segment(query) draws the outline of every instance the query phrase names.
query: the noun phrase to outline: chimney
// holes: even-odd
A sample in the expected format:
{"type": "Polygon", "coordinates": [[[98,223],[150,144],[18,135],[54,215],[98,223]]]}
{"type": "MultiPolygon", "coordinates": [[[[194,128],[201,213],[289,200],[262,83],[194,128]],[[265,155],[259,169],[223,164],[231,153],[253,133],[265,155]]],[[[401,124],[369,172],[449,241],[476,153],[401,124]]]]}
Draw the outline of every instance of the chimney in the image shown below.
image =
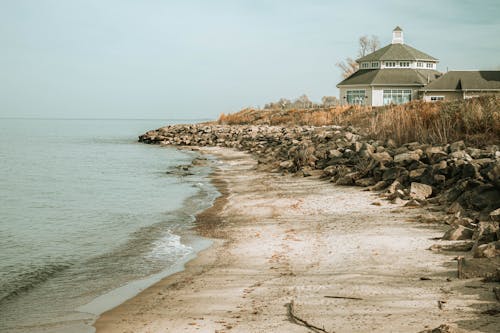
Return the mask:
{"type": "Polygon", "coordinates": [[[403,30],[398,26],[393,30],[392,37],[392,44],[404,44],[403,30]]]}

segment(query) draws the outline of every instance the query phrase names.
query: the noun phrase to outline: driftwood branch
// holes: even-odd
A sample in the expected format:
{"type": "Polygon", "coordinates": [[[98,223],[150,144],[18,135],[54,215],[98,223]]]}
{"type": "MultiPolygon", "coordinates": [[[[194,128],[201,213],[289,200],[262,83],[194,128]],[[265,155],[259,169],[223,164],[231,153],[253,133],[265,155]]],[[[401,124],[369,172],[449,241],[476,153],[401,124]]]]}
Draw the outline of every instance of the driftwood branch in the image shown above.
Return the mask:
{"type": "Polygon", "coordinates": [[[359,300],[364,300],[361,298],[356,297],[340,296],[331,296],[328,295],[324,296],[325,298],[342,299],[359,300]]]}
{"type": "MultiPolygon", "coordinates": [[[[318,327],[295,315],[294,310],[294,304],[293,299],[291,302],[286,304],[288,317],[290,321],[291,322],[298,325],[304,326],[313,331],[317,333],[320,332],[327,333],[331,333],[322,328],[318,327]]],[[[335,332],[330,332],[333,333],[335,332]]]]}

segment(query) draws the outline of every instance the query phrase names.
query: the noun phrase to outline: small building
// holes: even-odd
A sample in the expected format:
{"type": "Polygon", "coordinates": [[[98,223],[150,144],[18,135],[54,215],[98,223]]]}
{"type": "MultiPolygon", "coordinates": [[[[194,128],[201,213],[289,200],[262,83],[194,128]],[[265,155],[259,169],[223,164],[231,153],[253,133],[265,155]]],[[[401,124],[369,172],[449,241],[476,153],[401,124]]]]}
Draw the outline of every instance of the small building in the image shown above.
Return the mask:
{"type": "Polygon", "coordinates": [[[401,27],[396,27],[392,34],[392,43],[374,52],[356,60],[360,69],[337,85],[340,90],[340,98],[341,104],[379,106],[391,104],[402,104],[419,98],[421,89],[441,75],[436,69],[439,60],[404,43],[404,36],[401,27]]]}
{"type": "Polygon", "coordinates": [[[421,98],[426,101],[443,101],[457,100],[478,97],[484,95],[495,95],[500,96],[500,71],[450,71],[421,89],[421,98]]]}

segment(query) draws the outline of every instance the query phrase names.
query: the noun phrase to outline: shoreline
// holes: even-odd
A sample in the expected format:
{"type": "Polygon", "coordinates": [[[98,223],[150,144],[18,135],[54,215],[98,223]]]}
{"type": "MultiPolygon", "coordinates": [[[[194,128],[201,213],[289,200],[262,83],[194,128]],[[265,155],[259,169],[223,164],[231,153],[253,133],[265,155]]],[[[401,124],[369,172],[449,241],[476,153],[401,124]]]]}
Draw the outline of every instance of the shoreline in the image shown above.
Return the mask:
{"type": "MultiPolygon", "coordinates": [[[[305,328],[290,315],[297,315],[308,322],[319,323],[331,331],[342,332],[369,330],[376,332],[385,332],[396,327],[403,331],[416,332],[445,323],[460,322],[459,326],[471,331],[482,325],[492,332],[500,323],[497,317],[479,316],[472,308],[487,309],[487,302],[475,300],[468,296],[471,288],[481,289],[479,280],[456,280],[453,269],[457,264],[450,261],[450,255],[437,254],[425,250],[436,241],[428,239],[442,233],[442,227],[404,223],[416,210],[400,209],[390,204],[371,205],[367,200],[378,201],[371,195],[356,188],[334,187],[324,181],[285,176],[256,171],[257,162],[244,153],[218,148],[200,150],[215,155],[221,163],[210,177],[221,194],[212,206],[198,215],[195,230],[203,237],[215,238],[213,245],[201,252],[185,265],[185,270],[165,278],[119,306],[102,314],[94,324],[98,332],[215,332],[241,332],[264,331],[303,332],[305,328]],[[368,219],[359,208],[373,209],[368,219]],[[341,202],[332,206],[324,202],[326,198],[341,202]],[[445,310],[436,307],[439,300],[445,304],[445,310]],[[402,258],[387,258],[392,255],[407,254],[402,258]],[[359,227],[359,220],[370,225],[359,227]],[[349,223],[356,225],[349,229],[349,223]]],[[[481,300],[487,299],[486,291],[479,290],[481,300]]]]}

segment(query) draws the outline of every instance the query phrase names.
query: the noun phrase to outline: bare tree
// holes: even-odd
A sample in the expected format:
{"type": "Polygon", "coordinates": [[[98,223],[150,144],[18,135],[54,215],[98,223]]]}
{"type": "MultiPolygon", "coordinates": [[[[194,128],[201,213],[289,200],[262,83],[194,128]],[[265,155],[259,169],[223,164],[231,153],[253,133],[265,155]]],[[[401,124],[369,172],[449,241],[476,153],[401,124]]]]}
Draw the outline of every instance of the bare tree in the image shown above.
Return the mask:
{"type": "Polygon", "coordinates": [[[342,77],[346,78],[350,76],[355,72],[358,70],[359,66],[354,59],[350,58],[347,58],[343,61],[339,61],[341,62],[336,63],[336,66],[340,68],[342,72],[342,77]]]}
{"type": "MultiPolygon", "coordinates": [[[[380,46],[380,42],[378,37],[374,35],[370,37],[365,35],[360,37],[358,41],[359,45],[358,54],[358,58],[364,57],[364,56],[377,50],[380,46]]],[[[358,63],[352,58],[348,57],[343,61],[336,63],[336,66],[341,69],[343,78],[346,78],[350,76],[359,69],[358,63]]]]}

